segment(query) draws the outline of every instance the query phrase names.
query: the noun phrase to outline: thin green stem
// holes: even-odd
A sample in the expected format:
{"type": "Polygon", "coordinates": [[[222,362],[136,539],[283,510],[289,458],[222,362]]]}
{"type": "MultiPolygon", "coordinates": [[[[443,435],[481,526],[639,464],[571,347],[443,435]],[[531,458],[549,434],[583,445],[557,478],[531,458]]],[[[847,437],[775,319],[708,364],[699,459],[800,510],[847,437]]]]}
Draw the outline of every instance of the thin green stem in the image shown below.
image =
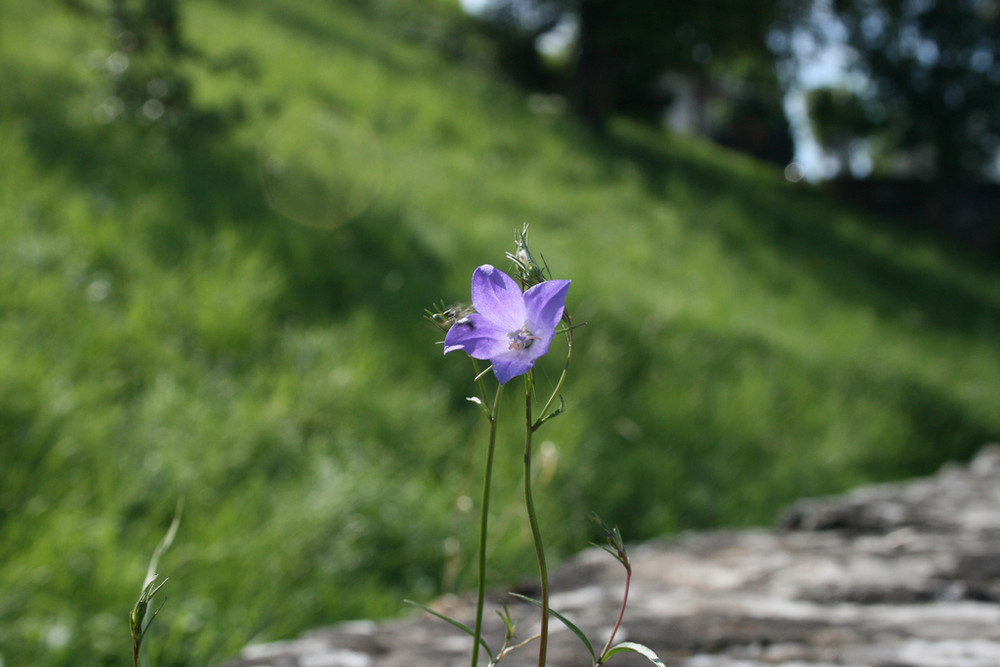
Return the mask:
{"type": "Polygon", "coordinates": [[[614,638],[622,623],[627,604],[629,594],[631,577],[631,567],[626,565],[626,577],[625,586],[622,603],[616,623],[600,655],[597,665],[603,665],[611,648],[614,638]]]}
{"type": "MultiPolygon", "coordinates": [[[[488,522],[492,472],[496,437],[498,412],[502,390],[502,385],[498,385],[489,419],[490,424],[486,466],[484,476],[480,526],[478,565],[477,602],[473,649],[471,661],[471,667],[476,667],[478,659],[482,629],[485,595],[485,581],[488,522]]],[[[485,388],[481,383],[481,388],[485,397],[485,388]]]]}
{"type": "Polygon", "coordinates": [[[532,495],[531,462],[532,438],[534,430],[537,428],[532,419],[532,408],[533,388],[532,375],[530,371],[526,376],[526,425],[524,459],[524,491],[525,503],[534,544],[539,570],[541,593],[541,608],[542,612],[539,647],[539,667],[544,667],[546,662],[549,613],[549,592],[547,570],[542,542],[532,495]]]}
{"type": "Polygon", "coordinates": [[[541,425],[550,415],[549,410],[553,402],[558,395],[562,385],[567,375],[572,355],[573,341],[573,335],[572,322],[568,312],[564,312],[563,317],[569,327],[566,332],[567,336],[567,353],[564,367],[554,389],[540,412],[540,417],[538,421],[532,425],[532,430],[537,430],[541,425]]]}

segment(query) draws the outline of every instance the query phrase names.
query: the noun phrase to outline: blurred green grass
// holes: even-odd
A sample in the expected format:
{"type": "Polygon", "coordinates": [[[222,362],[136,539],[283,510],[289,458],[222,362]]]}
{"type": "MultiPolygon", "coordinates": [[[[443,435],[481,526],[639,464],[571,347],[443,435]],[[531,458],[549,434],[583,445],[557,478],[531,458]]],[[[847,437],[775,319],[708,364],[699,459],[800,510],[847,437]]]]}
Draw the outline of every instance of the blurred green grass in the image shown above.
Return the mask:
{"type": "MultiPolygon", "coordinates": [[[[450,2],[191,1],[182,6],[190,54],[180,66],[191,82],[196,113],[178,127],[96,122],[107,84],[97,66],[110,53],[103,23],[50,0],[4,0],[0,63],[0,476],[0,654],[7,665],[109,665],[127,662],[127,613],[140,588],[148,558],[183,495],[187,505],[176,543],[160,562],[168,602],[147,640],[155,665],[217,664],[250,640],[283,637],[338,619],[398,614],[403,600],[471,587],[476,523],[465,499],[477,497],[485,428],[471,404],[470,366],[454,355],[444,359],[421,313],[434,302],[466,299],[472,269],[483,262],[499,264],[523,220],[557,276],[574,279],[568,302],[580,329],[566,395],[569,413],[540,431],[542,528],[555,559],[581,548],[594,536],[586,516],[594,509],[633,540],[687,528],[769,523],[782,505],[798,497],[929,472],[946,460],[966,457],[999,432],[1000,272],[984,260],[839,208],[809,188],[790,186],[776,169],[699,142],[619,122],[606,138],[591,137],[565,115],[533,112],[530,100],[493,77],[474,32],[450,2]]],[[[511,404],[500,434],[491,578],[499,586],[532,573],[532,559],[518,499],[519,421],[511,404]]],[[[539,381],[551,381],[557,369],[543,362],[539,381]]]]}

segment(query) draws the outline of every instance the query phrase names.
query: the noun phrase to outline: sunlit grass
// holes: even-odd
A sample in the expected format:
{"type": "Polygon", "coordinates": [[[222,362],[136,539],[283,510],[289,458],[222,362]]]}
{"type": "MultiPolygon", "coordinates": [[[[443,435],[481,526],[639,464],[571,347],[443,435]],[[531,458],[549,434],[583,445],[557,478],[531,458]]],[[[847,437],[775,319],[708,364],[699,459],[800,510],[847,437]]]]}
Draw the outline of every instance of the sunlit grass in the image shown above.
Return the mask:
{"type": "MultiPolygon", "coordinates": [[[[158,666],[219,663],[250,640],[280,637],[345,618],[398,613],[403,600],[470,588],[475,523],[466,498],[476,498],[485,425],[464,397],[472,391],[469,365],[442,353],[420,316],[433,301],[466,299],[472,269],[483,262],[501,264],[522,221],[557,276],[574,279],[568,301],[579,330],[566,396],[568,413],[545,428],[537,503],[554,558],[580,548],[594,537],[587,517],[594,509],[634,540],[684,528],[771,522],[786,501],[874,480],[924,473],[998,436],[996,379],[1000,373],[1000,283],[995,266],[839,209],[814,192],[784,183],[779,171],[704,144],[621,123],[604,139],[590,137],[564,115],[533,114],[524,96],[486,76],[482,53],[455,60],[458,13],[445,7],[414,15],[408,3],[190,2],[183,5],[196,114],[180,128],[100,125],[94,117],[107,81],[91,64],[110,49],[102,24],[53,2],[4,1],[0,69],[0,425],[0,654],[7,665],[122,665],[128,654],[127,617],[149,557],[183,495],[187,506],[176,542],[161,562],[167,602],[146,643],[158,666]],[[285,156],[302,175],[293,220],[270,207],[268,155],[285,156]],[[371,185],[378,170],[376,195],[351,217],[336,214],[338,193],[371,185]],[[368,136],[311,131],[295,110],[314,109],[368,136]]],[[[532,557],[520,510],[517,416],[506,414],[497,459],[492,580],[500,586],[531,572],[532,557]]],[[[555,379],[543,359],[539,381],[555,379]]]]}

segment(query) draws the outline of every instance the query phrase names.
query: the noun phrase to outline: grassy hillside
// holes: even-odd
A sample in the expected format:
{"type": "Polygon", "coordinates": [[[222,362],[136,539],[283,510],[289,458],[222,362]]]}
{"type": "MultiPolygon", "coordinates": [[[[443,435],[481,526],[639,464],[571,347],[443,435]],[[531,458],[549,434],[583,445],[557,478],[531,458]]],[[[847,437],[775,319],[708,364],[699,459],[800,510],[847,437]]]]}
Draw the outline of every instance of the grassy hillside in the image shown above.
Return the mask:
{"type": "MultiPolygon", "coordinates": [[[[473,268],[487,262],[501,266],[522,221],[557,277],[573,279],[568,304],[580,322],[565,414],[540,432],[545,459],[536,500],[553,559],[584,547],[592,536],[586,517],[594,509],[634,540],[690,527],[768,523],[788,500],[926,472],[1000,435],[997,380],[1000,375],[1000,270],[836,207],[813,192],[786,184],[778,171],[713,147],[620,123],[602,140],[491,77],[456,9],[446,2],[199,1],[182,5],[190,53],[182,62],[196,111],[173,122],[107,122],[109,41],[105,22],[52,0],[1,0],[0,13],[0,657],[5,665],[109,665],[128,663],[127,617],[153,550],[182,496],[186,507],[176,543],[160,563],[168,600],[149,638],[154,665],[216,664],[252,639],[275,638],[345,618],[399,613],[402,599],[470,588],[476,523],[465,499],[477,497],[486,426],[470,403],[471,367],[456,354],[445,358],[422,314],[432,302],[466,300],[473,268]]],[[[519,422],[511,405],[500,433],[491,574],[497,585],[531,573],[532,557],[518,499],[519,422]]],[[[542,363],[540,381],[550,381],[555,369],[542,363]]]]}

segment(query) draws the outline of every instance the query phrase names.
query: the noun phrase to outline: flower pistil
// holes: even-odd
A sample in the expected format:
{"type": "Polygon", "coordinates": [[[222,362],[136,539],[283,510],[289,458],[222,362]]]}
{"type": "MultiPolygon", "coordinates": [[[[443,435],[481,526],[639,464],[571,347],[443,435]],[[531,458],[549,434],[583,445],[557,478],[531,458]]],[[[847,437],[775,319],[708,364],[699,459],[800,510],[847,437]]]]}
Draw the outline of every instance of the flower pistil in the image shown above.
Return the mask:
{"type": "Polygon", "coordinates": [[[525,323],[520,330],[514,331],[507,334],[511,341],[508,349],[512,351],[522,351],[528,349],[535,340],[540,340],[540,337],[534,335],[527,329],[527,323],[525,323]]]}

